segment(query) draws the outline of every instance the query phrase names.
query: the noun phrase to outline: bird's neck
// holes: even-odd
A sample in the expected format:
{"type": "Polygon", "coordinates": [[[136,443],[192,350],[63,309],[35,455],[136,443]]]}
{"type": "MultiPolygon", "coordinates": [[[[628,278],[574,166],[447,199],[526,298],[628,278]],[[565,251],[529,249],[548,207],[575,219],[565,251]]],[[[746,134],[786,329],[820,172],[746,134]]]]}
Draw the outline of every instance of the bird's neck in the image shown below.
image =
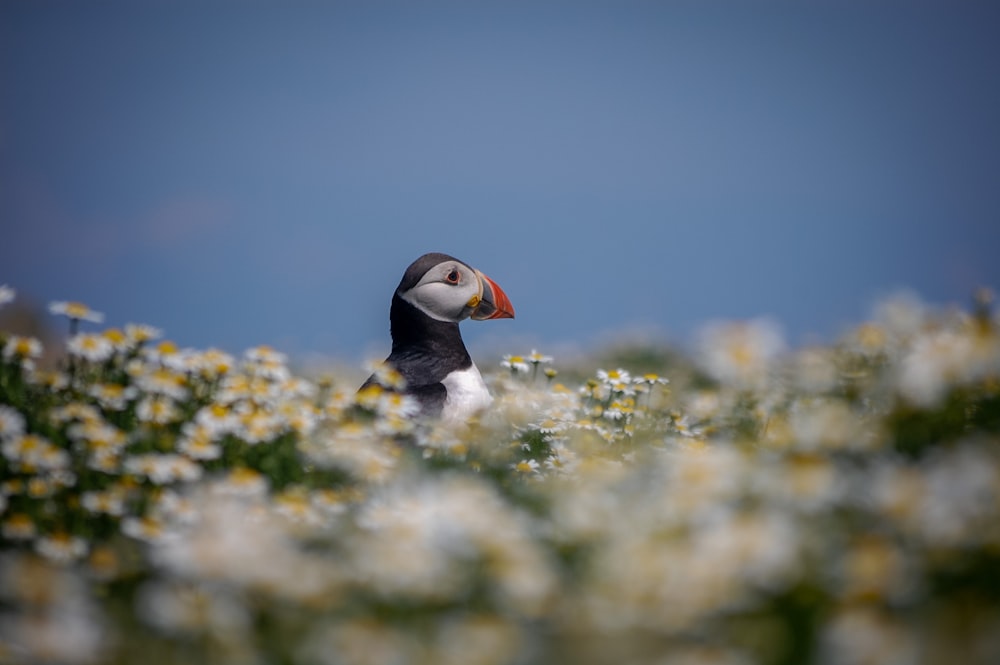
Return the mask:
{"type": "Polygon", "coordinates": [[[421,348],[433,353],[436,349],[448,349],[452,354],[458,349],[464,356],[468,354],[461,336],[458,323],[433,319],[402,299],[398,294],[394,294],[390,310],[390,323],[393,353],[421,348]]]}

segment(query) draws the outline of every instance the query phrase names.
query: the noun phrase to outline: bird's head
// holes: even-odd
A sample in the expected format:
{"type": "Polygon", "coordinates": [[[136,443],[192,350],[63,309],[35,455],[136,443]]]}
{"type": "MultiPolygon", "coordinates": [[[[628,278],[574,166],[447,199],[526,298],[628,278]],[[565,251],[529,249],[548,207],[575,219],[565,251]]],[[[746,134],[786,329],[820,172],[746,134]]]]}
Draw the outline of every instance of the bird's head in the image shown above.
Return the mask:
{"type": "Polygon", "coordinates": [[[470,317],[477,320],[504,318],[514,318],[514,310],[508,297],[496,283],[481,272],[446,254],[430,253],[420,257],[408,267],[396,291],[398,296],[428,316],[439,321],[458,322],[470,317]]]}

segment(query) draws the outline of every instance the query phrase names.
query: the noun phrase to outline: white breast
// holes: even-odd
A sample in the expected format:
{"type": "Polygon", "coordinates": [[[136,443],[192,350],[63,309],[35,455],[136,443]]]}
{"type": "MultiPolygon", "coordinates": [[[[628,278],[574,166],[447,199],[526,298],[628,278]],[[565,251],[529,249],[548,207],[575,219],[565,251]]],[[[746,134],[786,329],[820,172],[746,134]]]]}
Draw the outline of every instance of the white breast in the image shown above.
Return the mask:
{"type": "Polygon", "coordinates": [[[447,390],[447,397],[443,407],[441,418],[446,421],[455,422],[463,421],[490,405],[492,398],[483,379],[477,367],[473,365],[467,369],[452,372],[442,380],[447,390]]]}

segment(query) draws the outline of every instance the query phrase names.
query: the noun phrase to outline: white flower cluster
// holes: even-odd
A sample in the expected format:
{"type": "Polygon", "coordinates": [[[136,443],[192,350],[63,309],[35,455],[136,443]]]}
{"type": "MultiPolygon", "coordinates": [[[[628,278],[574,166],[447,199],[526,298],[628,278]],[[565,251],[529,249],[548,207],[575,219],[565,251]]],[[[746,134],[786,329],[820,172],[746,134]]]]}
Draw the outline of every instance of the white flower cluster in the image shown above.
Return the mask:
{"type": "MultiPolygon", "coordinates": [[[[655,369],[614,361],[600,369],[554,371],[552,358],[538,353],[506,356],[487,380],[496,396],[492,409],[460,426],[423,421],[391,367],[372,367],[381,385],[340,389],[336,378],[309,380],[293,375],[283,354],[263,346],[234,357],[222,351],[179,349],[147,326],[72,334],[65,368],[52,374],[35,367],[40,351],[28,338],[0,337],[0,653],[18,662],[121,662],[154,647],[164,662],[445,663],[598,662],[827,663],[921,662],[922,653],[947,654],[962,662],[995,662],[1000,548],[1000,322],[983,299],[972,312],[938,310],[907,295],[879,305],[874,318],[833,344],[789,350],[775,325],[764,321],[710,324],[691,355],[676,352],[655,369]]],[[[55,309],[77,322],[97,319],[85,305],[66,303],[55,309]]]]}

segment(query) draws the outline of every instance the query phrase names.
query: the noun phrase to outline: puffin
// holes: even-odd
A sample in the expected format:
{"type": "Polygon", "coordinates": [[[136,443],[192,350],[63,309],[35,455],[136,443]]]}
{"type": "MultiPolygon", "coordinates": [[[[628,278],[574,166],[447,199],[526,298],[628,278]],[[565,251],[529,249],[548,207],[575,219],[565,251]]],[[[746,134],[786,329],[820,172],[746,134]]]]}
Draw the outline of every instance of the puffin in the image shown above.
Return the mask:
{"type": "MultiPolygon", "coordinates": [[[[399,374],[406,384],[400,391],[415,398],[421,408],[418,417],[434,418],[459,423],[489,406],[492,398],[480,373],[466,348],[458,324],[465,319],[482,320],[514,318],[514,309],[507,295],[495,282],[480,271],[446,253],[426,253],[409,265],[392,297],[390,311],[391,352],[384,363],[399,374]]],[[[369,377],[359,390],[380,383],[377,373],[369,377]]]]}

